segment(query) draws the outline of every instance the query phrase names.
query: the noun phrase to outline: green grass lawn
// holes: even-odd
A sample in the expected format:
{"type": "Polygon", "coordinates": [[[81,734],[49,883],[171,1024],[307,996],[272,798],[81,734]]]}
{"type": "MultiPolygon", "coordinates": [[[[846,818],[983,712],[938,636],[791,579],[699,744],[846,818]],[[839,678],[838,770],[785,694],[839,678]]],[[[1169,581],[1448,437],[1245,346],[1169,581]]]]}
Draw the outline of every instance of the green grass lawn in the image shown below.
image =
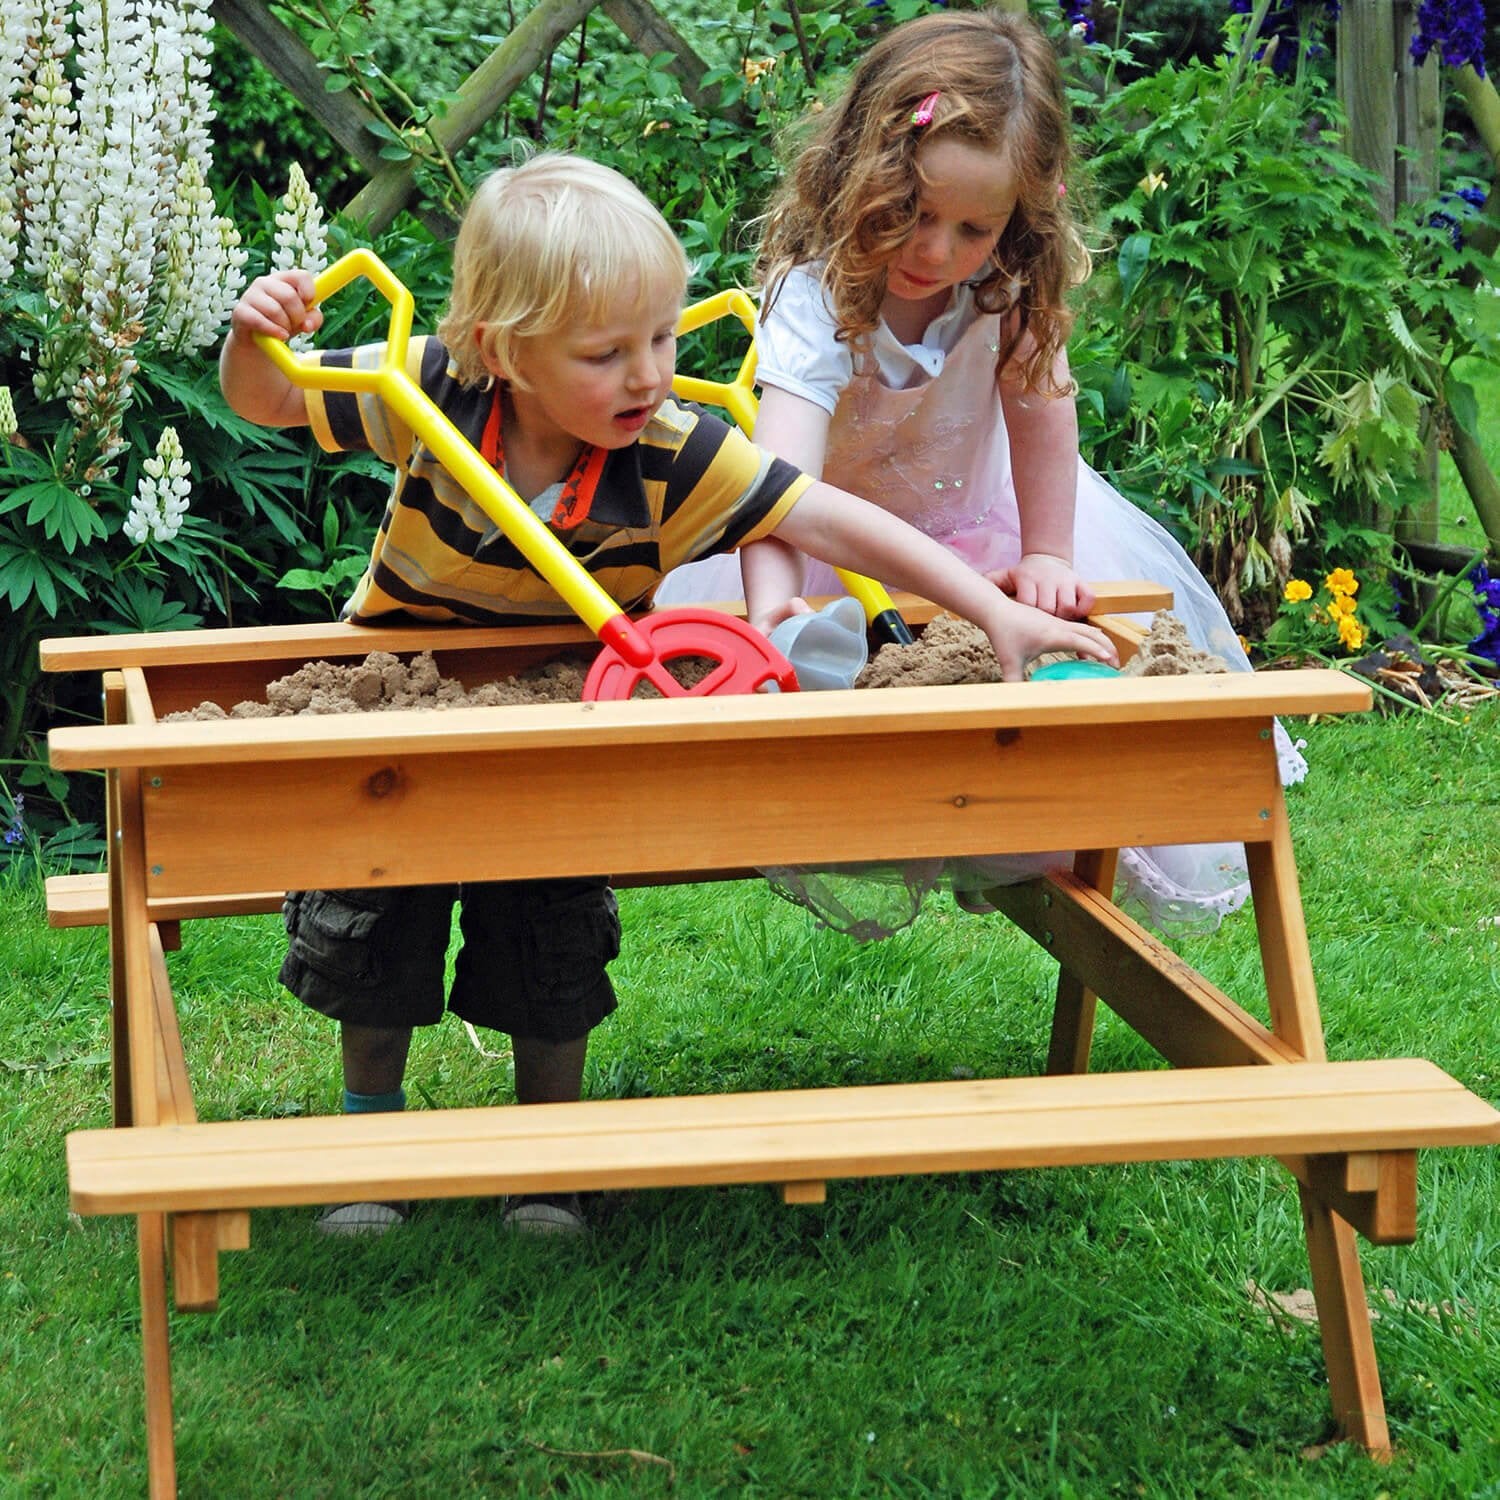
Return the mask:
{"type": "MultiPolygon", "coordinates": [[[[1292,1179],[1269,1162],[1188,1164],[833,1183],[825,1206],[787,1208],[767,1188],[642,1192],[595,1201],[596,1233],[583,1244],[512,1241],[490,1200],[421,1204],[407,1229],[373,1244],[320,1240],[305,1209],[256,1213],[250,1253],[223,1256],[221,1311],[173,1318],[180,1479],[184,1496],[1181,1496],[1500,1497],[1500,1152],[1423,1153],[1418,1243],[1362,1253],[1397,1457],[1385,1469],[1348,1447],[1314,1453],[1327,1431],[1326,1384],[1314,1330],[1267,1321],[1245,1288],[1290,1295],[1308,1281],[1292,1179]]],[[[591,1096],[825,1085],[1041,1071],[1054,966],[1002,920],[973,918],[938,899],[911,930],[870,948],[813,929],[805,915],[752,884],[623,893],[627,949],[613,969],[623,1006],[596,1034],[586,1086],[591,1096]]],[[[145,1466],[133,1224],[69,1216],[64,1134],[108,1122],[107,951],[101,932],[49,932],[36,883],[12,879],[0,941],[1,1361],[0,1495],[106,1497],[142,1494],[145,1466]]],[[[1499,706],[1452,725],[1413,715],[1293,725],[1308,741],[1311,777],[1288,795],[1331,1057],[1428,1056],[1488,1099],[1500,1098],[1499,706]]],[[[244,919],[192,925],[171,965],[202,1114],[208,1118],[336,1109],[339,1076],[332,1029],[278,991],[279,922],[244,919]]],[[[452,1021],[420,1035],[407,1076],[415,1108],[507,1101],[509,1070],[452,1021]]],[[[1254,929],[1244,913],[1181,949],[1211,979],[1260,1010],[1254,929]]],[[[1155,1057],[1124,1025],[1103,1016],[1094,1059],[1100,1070],[1152,1065],[1155,1057]]]]}

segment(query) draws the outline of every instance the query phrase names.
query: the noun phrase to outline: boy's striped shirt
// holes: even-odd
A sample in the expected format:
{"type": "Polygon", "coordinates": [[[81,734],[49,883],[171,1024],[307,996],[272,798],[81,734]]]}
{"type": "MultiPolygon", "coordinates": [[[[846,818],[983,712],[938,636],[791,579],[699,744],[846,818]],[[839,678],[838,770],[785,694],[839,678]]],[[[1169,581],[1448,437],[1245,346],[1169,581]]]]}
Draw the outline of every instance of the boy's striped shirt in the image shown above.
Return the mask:
{"type": "MultiPolygon", "coordinates": [[[[635,443],[608,453],[589,515],[574,527],[549,529],[622,608],[642,608],[665,573],[692,559],[727,551],[770,534],[813,480],[751,444],[736,428],[697,408],[667,400],[635,443]]],[[[313,433],[329,451],[370,450],[391,464],[397,472],[366,572],[342,614],[356,624],[398,611],[425,620],[496,624],[570,617],[572,612],[407,426],[374,394],[308,390],[307,402],[313,433]]],[[[406,371],[469,441],[479,448],[493,399],[492,391],[458,384],[443,344],[431,336],[410,341],[406,371]]],[[[374,369],[385,348],[379,344],[315,355],[321,364],[374,369]]]]}

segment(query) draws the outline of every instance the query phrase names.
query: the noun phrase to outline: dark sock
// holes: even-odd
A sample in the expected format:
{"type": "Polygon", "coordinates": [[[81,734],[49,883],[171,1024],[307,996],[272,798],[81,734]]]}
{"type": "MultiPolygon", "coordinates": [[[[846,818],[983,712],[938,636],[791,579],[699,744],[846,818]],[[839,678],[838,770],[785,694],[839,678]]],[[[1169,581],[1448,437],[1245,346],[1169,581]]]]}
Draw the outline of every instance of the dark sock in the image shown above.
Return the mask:
{"type": "Polygon", "coordinates": [[[345,1088],[343,1094],[343,1112],[350,1113],[396,1112],[404,1110],[406,1101],[404,1089],[398,1089],[392,1092],[376,1094],[360,1094],[345,1088]]]}

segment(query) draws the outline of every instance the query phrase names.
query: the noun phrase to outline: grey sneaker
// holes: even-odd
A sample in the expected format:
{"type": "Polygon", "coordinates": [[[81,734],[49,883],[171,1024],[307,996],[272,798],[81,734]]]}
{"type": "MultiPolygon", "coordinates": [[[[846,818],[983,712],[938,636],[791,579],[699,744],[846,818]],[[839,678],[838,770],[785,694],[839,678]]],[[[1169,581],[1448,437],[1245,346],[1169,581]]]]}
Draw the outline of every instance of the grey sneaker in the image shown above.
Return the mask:
{"type": "Polygon", "coordinates": [[[325,1208],[314,1223],[319,1233],[334,1235],[382,1235],[407,1221],[410,1212],[409,1205],[403,1202],[355,1202],[325,1208]]]}
{"type": "Polygon", "coordinates": [[[509,1200],[502,1219],[503,1226],[511,1232],[535,1236],[562,1235],[574,1236],[587,1234],[589,1229],[577,1194],[531,1194],[513,1196],[509,1200]]]}

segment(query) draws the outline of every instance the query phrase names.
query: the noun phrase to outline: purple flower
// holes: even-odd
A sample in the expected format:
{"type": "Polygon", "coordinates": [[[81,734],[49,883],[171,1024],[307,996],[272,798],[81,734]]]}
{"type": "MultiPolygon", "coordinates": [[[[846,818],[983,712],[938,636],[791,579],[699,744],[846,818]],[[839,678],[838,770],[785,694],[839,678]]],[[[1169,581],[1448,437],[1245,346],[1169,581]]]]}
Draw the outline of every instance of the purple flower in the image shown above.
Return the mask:
{"type": "Polygon", "coordinates": [[[1438,50],[1444,63],[1455,68],[1470,64],[1479,76],[1484,77],[1484,0],[1422,0],[1417,12],[1417,29],[1410,46],[1410,54],[1417,63],[1423,62],[1431,51],[1438,50]]]}
{"type": "Polygon", "coordinates": [[[1445,193],[1441,195],[1440,204],[1453,206],[1454,212],[1441,207],[1429,215],[1427,222],[1429,226],[1446,229],[1455,248],[1462,248],[1464,242],[1463,223],[1484,207],[1488,194],[1481,188],[1472,186],[1458,189],[1454,194],[1445,193]]]}
{"type": "MultiPolygon", "coordinates": [[[[1258,60],[1264,56],[1269,46],[1274,42],[1278,44],[1272,56],[1272,68],[1280,75],[1290,71],[1296,56],[1302,28],[1303,13],[1311,22],[1323,19],[1336,20],[1340,12],[1340,0],[1277,0],[1267,12],[1260,29],[1261,44],[1255,54],[1258,60]]],[[[1254,0],[1231,0],[1230,11],[1235,14],[1252,14],[1255,7],[1254,0]]],[[[1323,49],[1315,43],[1309,43],[1309,53],[1319,55],[1323,49]]]]}
{"type": "Polygon", "coordinates": [[[18,793],[14,796],[12,819],[3,836],[3,840],[6,845],[14,845],[20,842],[24,836],[24,794],[18,793]]]}
{"type": "Polygon", "coordinates": [[[1059,0],[1065,12],[1065,17],[1070,27],[1076,30],[1080,29],[1084,41],[1091,42],[1095,39],[1095,22],[1091,14],[1092,0],[1059,0]]]}
{"type": "Polygon", "coordinates": [[[1484,564],[1480,563],[1467,575],[1474,588],[1476,606],[1481,625],[1481,631],[1467,646],[1468,651],[1489,661],[1500,669],[1500,578],[1492,577],[1484,564]]]}

